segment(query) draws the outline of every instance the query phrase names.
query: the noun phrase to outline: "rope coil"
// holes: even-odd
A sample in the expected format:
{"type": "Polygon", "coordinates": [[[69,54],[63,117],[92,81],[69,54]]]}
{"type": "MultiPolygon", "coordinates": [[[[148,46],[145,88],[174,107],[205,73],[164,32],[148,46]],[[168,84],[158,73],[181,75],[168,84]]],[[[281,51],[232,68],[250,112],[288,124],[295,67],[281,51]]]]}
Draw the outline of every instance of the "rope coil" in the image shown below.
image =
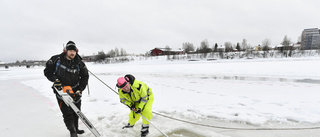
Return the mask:
{"type": "MultiPolygon", "coordinates": [[[[205,124],[197,123],[188,121],[175,118],[156,112],[153,111],[153,113],[158,115],[172,120],[179,121],[181,122],[190,124],[200,126],[214,128],[224,129],[239,130],[305,130],[316,129],[320,129],[320,127],[310,127],[294,128],[247,128],[235,127],[231,127],[217,126],[205,124]]],[[[118,94],[118,93],[104,82],[94,74],[90,71],[88,70],[90,73],[91,74],[101,82],[115,93],[118,94]]]]}

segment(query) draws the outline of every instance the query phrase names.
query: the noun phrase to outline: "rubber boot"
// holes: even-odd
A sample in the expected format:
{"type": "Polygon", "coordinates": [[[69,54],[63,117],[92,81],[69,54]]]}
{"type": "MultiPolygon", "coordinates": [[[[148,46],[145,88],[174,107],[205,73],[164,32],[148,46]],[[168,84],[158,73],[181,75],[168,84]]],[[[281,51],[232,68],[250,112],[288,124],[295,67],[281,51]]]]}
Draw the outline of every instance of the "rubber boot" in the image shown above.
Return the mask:
{"type": "Polygon", "coordinates": [[[83,130],[80,130],[78,129],[76,130],[77,134],[82,134],[86,131],[83,130]]]}
{"type": "Polygon", "coordinates": [[[149,125],[147,125],[143,124],[142,126],[141,133],[141,137],[146,137],[148,135],[149,131],[148,128],[149,130],[149,125]]]}
{"type": "Polygon", "coordinates": [[[135,125],[130,125],[130,123],[127,124],[127,125],[122,128],[122,129],[129,128],[133,128],[134,126],[135,125]]]}
{"type": "Polygon", "coordinates": [[[68,129],[70,132],[70,137],[78,137],[76,128],[73,126],[69,127],[68,129]]]}
{"type": "Polygon", "coordinates": [[[75,132],[71,133],[73,132],[70,132],[70,137],[78,137],[77,133],[75,132]]]}
{"type": "Polygon", "coordinates": [[[77,116],[74,121],[74,124],[76,128],[76,133],[78,134],[82,134],[86,131],[78,129],[78,120],[79,120],[77,116]]]}

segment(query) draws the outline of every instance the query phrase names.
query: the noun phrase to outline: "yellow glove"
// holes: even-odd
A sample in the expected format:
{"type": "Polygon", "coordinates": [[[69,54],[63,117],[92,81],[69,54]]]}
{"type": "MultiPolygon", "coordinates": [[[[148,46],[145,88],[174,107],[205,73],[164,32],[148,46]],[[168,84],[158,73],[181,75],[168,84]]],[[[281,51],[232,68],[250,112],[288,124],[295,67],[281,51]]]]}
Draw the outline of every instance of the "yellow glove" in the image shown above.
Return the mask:
{"type": "Polygon", "coordinates": [[[62,85],[60,81],[61,80],[56,79],[56,81],[54,81],[54,88],[55,86],[58,90],[62,90],[62,85]]]}

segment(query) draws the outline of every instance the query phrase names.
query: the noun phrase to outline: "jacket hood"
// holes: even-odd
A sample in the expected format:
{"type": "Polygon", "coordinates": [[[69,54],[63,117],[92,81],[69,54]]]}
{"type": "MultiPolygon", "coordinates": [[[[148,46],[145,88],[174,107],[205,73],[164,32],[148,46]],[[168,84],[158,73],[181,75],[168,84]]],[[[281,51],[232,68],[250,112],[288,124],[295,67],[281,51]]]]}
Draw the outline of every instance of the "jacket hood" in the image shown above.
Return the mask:
{"type": "Polygon", "coordinates": [[[129,74],[128,74],[124,76],[125,79],[129,79],[129,82],[132,86],[135,80],[135,77],[133,75],[129,74]]]}

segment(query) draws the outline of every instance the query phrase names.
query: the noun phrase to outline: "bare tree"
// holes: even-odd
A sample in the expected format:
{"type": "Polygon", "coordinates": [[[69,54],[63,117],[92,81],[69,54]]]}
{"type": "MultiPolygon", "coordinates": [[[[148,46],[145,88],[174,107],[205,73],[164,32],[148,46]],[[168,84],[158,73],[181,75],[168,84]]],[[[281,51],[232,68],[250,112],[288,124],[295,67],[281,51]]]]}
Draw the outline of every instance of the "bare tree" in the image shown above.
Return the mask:
{"type": "Polygon", "coordinates": [[[113,49],[111,50],[106,54],[111,57],[115,57],[116,55],[115,51],[113,49]]]}
{"type": "Polygon", "coordinates": [[[105,51],[101,51],[97,53],[99,54],[96,55],[96,61],[101,62],[105,60],[106,57],[107,59],[107,55],[103,52],[105,51]]]}
{"type": "Polygon", "coordinates": [[[243,50],[247,50],[248,48],[248,44],[246,39],[243,39],[242,44],[241,42],[241,47],[242,45],[243,50]]]}
{"type": "Polygon", "coordinates": [[[271,44],[271,40],[267,39],[266,39],[262,41],[262,50],[264,51],[263,56],[265,59],[268,55],[269,51],[269,45],[271,44]]]}
{"type": "Polygon", "coordinates": [[[207,40],[208,39],[206,39],[202,41],[200,47],[199,51],[203,53],[204,53],[205,57],[207,54],[208,53],[212,50],[209,48],[209,44],[207,40]]]}
{"type": "Polygon", "coordinates": [[[230,42],[226,42],[224,43],[225,49],[226,50],[224,51],[229,52],[233,50],[232,43],[230,42]]]}
{"type": "Polygon", "coordinates": [[[289,49],[289,56],[291,56],[292,52],[292,45],[290,48],[291,40],[286,36],[288,35],[286,35],[283,40],[281,44],[283,45],[285,51],[284,54],[287,58],[288,54],[287,52],[289,49]]]}
{"type": "Polygon", "coordinates": [[[192,43],[186,42],[184,43],[183,44],[182,49],[184,49],[186,53],[188,53],[194,51],[195,49],[192,43]]]}
{"type": "Polygon", "coordinates": [[[115,51],[115,57],[119,56],[120,55],[119,52],[118,48],[115,48],[114,53],[115,51]]]}
{"type": "Polygon", "coordinates": [[[120,56],[126,56],[127,54],[126,49],[125,51],[122,47],[120,50],[120,56]]]}
{"type": "Polygon", "coordinates": [[[290,45],[291,44],[291,40],[286,36],[288,35],[286,35],[283,40],[281,44],[285,47],[290,45]]]}
{"type": "Polygon", "coordinates": [[[271,46],[271,40],[269,39],[264,39],[262,42],[262,47],[263,51],[268,51],[269,49],[270,44],[271,46]]]}

